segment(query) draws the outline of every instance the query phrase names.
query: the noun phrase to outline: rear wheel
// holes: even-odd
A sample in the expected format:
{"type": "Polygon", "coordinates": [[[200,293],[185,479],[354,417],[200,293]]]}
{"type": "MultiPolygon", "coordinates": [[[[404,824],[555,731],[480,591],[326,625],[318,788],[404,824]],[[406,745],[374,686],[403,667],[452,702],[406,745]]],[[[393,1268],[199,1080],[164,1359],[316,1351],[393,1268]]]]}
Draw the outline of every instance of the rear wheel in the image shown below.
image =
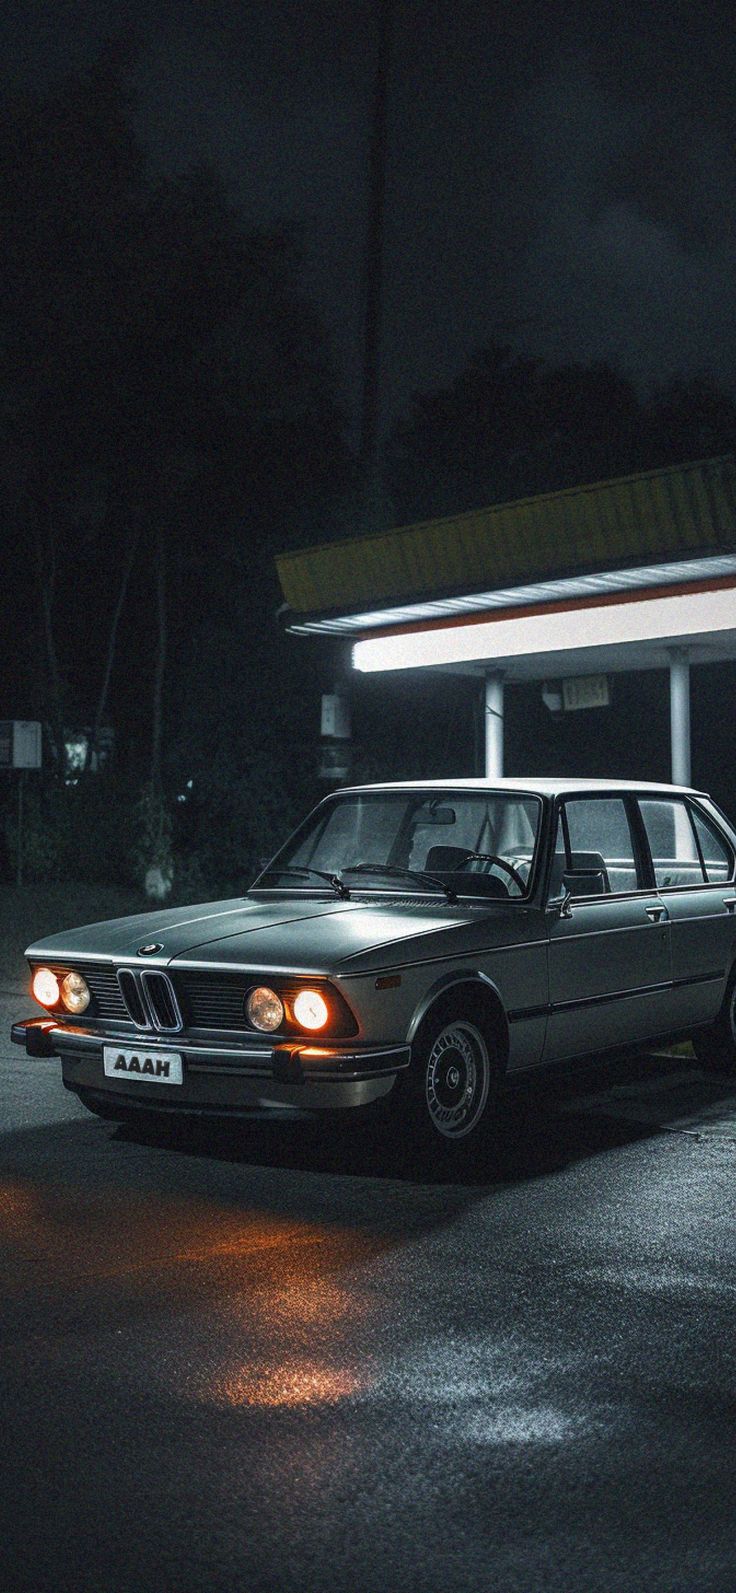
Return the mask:
{"type": "Polygon", "coordinates": [[[703,1067],[722,1073],[736,1073],[736,966],[732,971],[721,1010],[714,1023],[693,1033],[692,1042],[696,1057],[703,1067]]]}
{"type": "Polygon", "coordinates": [[[469,999],[467,1005],[441,1009],[423,1025],[414,1044],[412,1062],[396,1102],[397,1108],[408,1121],[409,1136],[415,1145],[447,1160],[460,1162],[487,1140],[495,1121],[495,1107],[499,1078],[498,1052],[484,1014],[469,999]]]}

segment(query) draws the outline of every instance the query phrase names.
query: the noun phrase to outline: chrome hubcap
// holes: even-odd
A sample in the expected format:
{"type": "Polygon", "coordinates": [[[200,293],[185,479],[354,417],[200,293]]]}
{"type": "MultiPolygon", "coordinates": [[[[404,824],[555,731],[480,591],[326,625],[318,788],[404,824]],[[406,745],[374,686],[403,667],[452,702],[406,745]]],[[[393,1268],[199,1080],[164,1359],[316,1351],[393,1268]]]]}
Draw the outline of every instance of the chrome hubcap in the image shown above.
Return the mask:
{"type": "Polygon", "coordinates": [[[447,1138],[460,1138],[471,1132],[483,1111],[488,1097],[490,1078],[490,1065],[487,1048],[481,1034],[472,1024],[455,1019],[439,1033],[432,1046],[427,1064],[425,1080],[426,1102],[434,1127],[447,1138]]]}

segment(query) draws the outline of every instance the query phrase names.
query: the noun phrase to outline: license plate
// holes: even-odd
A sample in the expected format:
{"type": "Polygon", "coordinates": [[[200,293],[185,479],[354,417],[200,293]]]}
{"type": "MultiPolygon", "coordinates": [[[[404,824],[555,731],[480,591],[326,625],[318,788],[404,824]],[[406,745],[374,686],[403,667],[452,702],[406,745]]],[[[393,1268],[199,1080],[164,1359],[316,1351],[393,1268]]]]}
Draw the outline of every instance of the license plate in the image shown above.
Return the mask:
{"type": "Polygon", "coordinates": [[[181,1085],[183,1081],[182,1057],[179,1053],[157,1050],[149,1052],[143,1049],[126,1049],[115,1046],[103,1046],[103,1062],[105,1075],[112,1078],[159,1084],[181,1085]]]}

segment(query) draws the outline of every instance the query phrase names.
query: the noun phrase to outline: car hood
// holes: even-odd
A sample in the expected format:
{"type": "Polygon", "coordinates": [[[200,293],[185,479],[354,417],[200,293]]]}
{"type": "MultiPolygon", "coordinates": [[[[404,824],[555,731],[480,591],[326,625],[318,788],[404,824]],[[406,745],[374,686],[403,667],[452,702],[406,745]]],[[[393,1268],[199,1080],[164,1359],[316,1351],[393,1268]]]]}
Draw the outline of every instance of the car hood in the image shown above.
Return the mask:
{"type": "Polygon", "coordinates": [[[482,923],[484,945],[508,940],[510,924],[524,908],[520,904],[484,903],[482,907],[416,901],[396,903],[314,899],[298,901],[295,896],[263,901],[255,897],[143,914],[94,924],[39,940],[26,951],[31,960],[107,960],[117,963],[132,960],[151,968],[179,964],[193,967],[228,966],[277,971],[326,972],[395,960],[397,942],[411,941],[413,956],[431,955],[444,931],[465,928],[472,932],[482,923]],[[143,958],[139,950],[146,944],[157,948],[143,958]]]}

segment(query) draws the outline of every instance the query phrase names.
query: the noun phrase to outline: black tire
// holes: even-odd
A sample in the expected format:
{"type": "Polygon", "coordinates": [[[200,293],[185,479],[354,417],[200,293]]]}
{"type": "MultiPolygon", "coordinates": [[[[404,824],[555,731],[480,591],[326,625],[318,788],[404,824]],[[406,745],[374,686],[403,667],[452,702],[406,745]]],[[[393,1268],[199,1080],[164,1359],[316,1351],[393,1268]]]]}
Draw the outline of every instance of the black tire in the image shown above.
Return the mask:
{"type": "Polygon", "coordinates": [[[496,1123],[496,1104],[501,1074],[498,1039],[484,1005],[467,992],[434,1008],[419,1030],[413,1044],[411,1064],[395,1094],[394,1114],[412,1147],[444,1162],[461,1164],[482,1147],[487,1149],[496,1123]]]}
{"type": "Polygon", "coordinates": [[[714,1023],[693,1033],[692,1044],[698,1062],[708,1070],[725,1074],[736,1074],[736,966],[731,973],[721,1010],[714,1023]]]}

